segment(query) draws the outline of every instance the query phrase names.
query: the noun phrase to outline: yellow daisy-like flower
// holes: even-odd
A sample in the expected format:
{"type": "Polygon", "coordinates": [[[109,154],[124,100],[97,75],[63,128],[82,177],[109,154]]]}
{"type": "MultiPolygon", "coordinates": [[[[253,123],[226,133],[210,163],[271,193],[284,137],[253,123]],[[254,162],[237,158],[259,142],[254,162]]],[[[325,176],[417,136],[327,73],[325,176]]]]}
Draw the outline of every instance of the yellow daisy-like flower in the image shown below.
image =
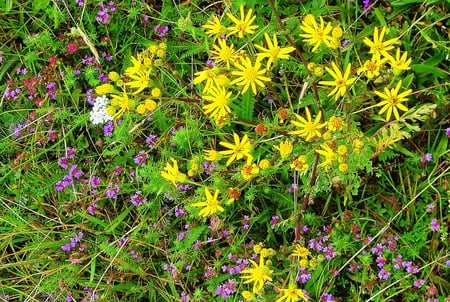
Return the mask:
{"type": "Polygon", "coordinates": [[[248,291],[243,291],[241,294],[246,301],[254,301],[256,298],[254,294],[252,292],[248,291]]]}
{"type": "Polygon", "coordinates": [[[134,74],[141,70],[142,66],[142,63],[139,57],[137,58],[133,56],[131,56],[130,61],[131,59],[132,66],[127,68],[125,71],[125,75],[129,76],[130,75],[134,74]]]}
{"type": "Polygon", "coordinates": [[[370,79],[379,76],[380,72],[380,67],[384,64],[384,60],[377,60],[374,55],[370,60],[365,61],[365,63],[359,69],[358,67],[357,73],[360,74],[364,72],[367,78],[370,79]]]}
{"type": "Polygon", "coordinates": [[[384,89],[384,93],[378,91],[374,91],[375,94],[384,100],[378,103],[376,106],[382,106],[382,107],[378,114],[382,114],[386,112],[386,121],[389,121],[392,113],[394,113],[396,120],[399,120],[400,118],[398,110],[405,111],[409,109],[401,103],[408,100],[407,96],[411,94],[412,90],[410,89],[399,94],[402,83],[401,79],[397,84],[395,88],[390,90],[385,87],[384,89]]]}
{"type": "Polygon", "coordinates": [[[226,33],[226,28],[223,24],[222,26],[220,19],[216,16],[213,16],[212,20],[208,20],[207,24],[206,24],[202,26],[206,31],[205,33],[209,36],[218,36],[226,33]]]}
{"type": "Polygon", "coordinates": [[[96,94],[101,95],[105,95],[111,93],[113,93],[115,90],[113,85],[106,83],[101,85],[100,85],[95,88],[95,90],[96,94]]]}
{"type": "Polygon", "coordinates": [[[301,289],[297,289],[295,283],[290,283],[287,289],[280,289],[280,293],[283,295],[274,302],[292,302],[303,301],[307,301],[307,297],[301,289]]]}
{"type": "Polygon", "coordinates": [[[178,165],[176,160],[172,158],[169,159],[172,161],[172,166],[171,164],[167,162],[165,167],[163,171],[160,173],[163,178],[172,182],[175,187],[177,182],[182,183],[187,181],[187,176],[179,171],[178,165]]]}
{"type": "Polygon", "coordinates": [[[296,244],[295,247],[294,251],[292,252],[291,256],[303,258],[306,258],[311,254],[309,250],[305,247],[300,245],[301,244],[296,244]]]}
{"type": "Polygon", "coordinates": [[[259,167],[254,163],[252,164],[247,164],[243,167],[241,171],[241,175],[243,176],[244,180],[249,180],[253,177],[259,174],[259,167]]]}
{"type": "Polygon", "coordinates": [[[125,112],[134,108],[135,104],[135,100],[129,98],[125,90],[123,90],[122,94],[112,95],[111,94],[112,98],[110,102],[110,105],[112,105],[107,108],[107,113],[113,117],[115,119],[119,119],[123,114],[125,112]]]}
{"type": "Polygon", "coordinates": [[[231,20],[234,24],[234,26],[232,26],[228,27],[229,34],[227,35],[232,35],[237,33],[239,38],[243,38],[244,34],[253,34],[256,28],[257,30],[258,26],[259,25],[252,25],[252,24],[256,18],[256,16],[252,16],[252,9],[249,9],[246,16],[245,14],[243,5],[241,5],[240,8],[240,19],[238,19],[230,13],[227,13],[227,15],[231,20]]]}
{"type": "Polygon", "coordinates": [[[305,108],[306,115],[306,119],[296,113],[295,115],[298,120],[299,121],[291,120],[292,124],[300,128],[299,130],[292,131],[288,134],[297,135],[305,138],[306,141],[310,141],[312,139],[316,137],[321,137],[321,133],[319,130],[325,127],[327,123],[319,124],[322,116],[321,110],[319,112],[314,121],[313,121],[308,107],[305,108]]]}
{"type": "Polygon", "coordinates": [[[231,109],[228,105],[230,102],[231,95],[232,93],[225,90],[225,88],[212,85],[209,90],[209,94],[201,97],[210,103],[202,107],[205,113],[211,118],[217,119],[220,117],[224,117],[231,113],[231,109]]]}
{"type": "Polygon", "coordinates": [[[217,63],[224,62],[226,65],[227,69],[230,69],[230,62],[235,62],[237,54],[235,53],[234,44],[232,44],[228,46],[225,39],[219,39],[218,41],[218,45],[213,45],[213,50],[211,51],[212,55],[212,57],[217,63]]]}
{"type": "Polygon", "coordinates": [[[264,285],[266,281],[272,281],[271,275],[273,272],[273,270],[270,270],[268,266],[264,262],[264,257],[260,256],[259,265],[254,261],[250,259],[249,260],[253,267],[252,268],[248,268],[240,272],[242,275],[246,274],[246,276],[241,276],[242,279],[247,279],[242,283],[246,284],[249,283],[253,283],[253,287],[252,292],[256,294],[256,293],[260,292],[264,285]]]}
{"type": "Polygon", "coordinates": [[[202,202],[193,203],[192,206],[195,207],[203,207],[198,214],[199,216],[203,217],[207,217],[217,213],[218,212],[223,212],[224,208],[218,203],[220,203],[217,199],[219,194],[219,190],[217,188],[215,191],[214,196],[210,193],[208,189],[205,187],[205,191],[206,201],[202,202]]]}
{"type": "Polygon", "coordinates": [[[203,150],[204,154],[205,152],[204,156],[205,160],[210,161],[217,161],[221,159],[222,157],[222,156],[219,151],[213,150],[203,150]]]}
{"type": "Polygon", "coordinates": [[[293,146],[292,142],[288,141],[284,141],[286,142],[281,142],[279,146],[274,146],[274,148],[278,150],[280,153],[282,159],[284,159],[289,156],[292,152],[293,150],[293,146]]]}
{"type": "Polygon", "coordinates": [[[320,17],[320,25],[318,25],[314,17],[314,16],[308,14],[302,22],[302,24],[300,27],[304,34],[299,35],[307,40],[304,41],[310,45],[314,46],[312,50],[315,53],[323,42],[327,47],[333,48],[331,42],[333,38],[330,34],[332,32],[333,28],[329,21],[326,26],[322,17],[320,17]]]}
{"type": "Polygon", "coordinates": [[[302,155],[301,155],[290,164],[290,166],[293,170],[294,169],[299,172],[303,172],[307,170],[309,167],[306,156],[302,155]]]}
{"type": "Polygon", "coordinates": [[[204,94],[206,92],[211,88],[212,84],[217,82],[218,74],[218,69],[216,68],[206,68],[205,70],[199,71],[194,74],[196,76],[195,77],[192,83],[196,85],[206,81],[203,91],[204,94]]]}
{"type": "Polygon", "coordinates": [[[334,86],[334,88],[327,96],[335,95],[335,100],[344,95],[347,90],[347,87],[354,83],[356,80],[356,78],[349,78],[351,69],[351,64],[348,64],[343,75],[341,71],[337,66],[335,62],[332,63],[333,70],[325,66],[326,71],[335,79],[332,81],[320,81],[319,84],[329,86],[334,86]]]}
{"type": "Polygon", "coordinates": [[[315,152],[325,157],[325,159],[322,163],[317,166],[319,167],[323,167],[326,169],[332,164],[336,157],[336,155],[335,153],[330,147],[327,143],[323,143],[320,145],[322,149],[315,149],[315,152]]]}
{"type": "Polygon", "coordinates": [[[255,44],[255,47],[261,52],[256,54],[258,59],[268,58],[267,69],[270,69],[271,64],[275,64],[278,59],[289,59],[289,54],[296,49],[292,46],[279,48],[277,38],[275,34],[273,34],[273,43],[270,39],[269,35],[266,33],[264,33],[265,38],[268,48],[264,48],[263,46],[255,44]]]}
{"type": "Polygon", "coordinates": [[[127,82],[124,85],[136,90],[133,93],[133,95],[137,95],[145,89],[149,87],[150,82],[150,75],[151,69],[146,69],[148,70],[139,70],[134,73],[128,73],[127,76],[132,80],[127,82]]]}
{"type": "Polygon", "coordinates": [[[262,159],[259,163],[259,165],[260,169],[264,170],[270,168],[270,161],[267,159],[262,159]]]}
{"type": "Polygon", "coordinates": [[[385,57],[389,57],[388,51],[394,48],[395,47],[391,45],[395,43],[400,39],[398,38],[394,38],[383,42],[383,39],[386,32],[387,28],[388,27],[384,26],[383,27],[380,34],[377,27],[374,30],[373,40],[372,42],[369,38],[365,37],[363,41],[366,45],[370,47],[370,49],[369,53],[373,54],[377,60],[380,60],[382,54],[385,57]]]}
{"type": "Polygon", "coordinates": [[[238,77],[232,81],[230,85],[236,84],[239,86],[243,86],[242,91],[241,89],[241,94],[244,94],[248,89],[251,86],[253,93],[256,94],[257,92],[256,86],[265,87],[264,82],[271,82],[270,78],[264,76],[266,70],[261,68],[261,62],[257,59],[254,66],[253,66],[251,61],[248,57],[243,60],[243,64],[235,63],[235,67],[240,70],[230,72],[233,75],[238,77]]]}
{"type": "Polygon", "coordinates": [[[239,137],[236,133],[233,133],[234,144],[226,142],[220,142],[219,144],[224,147],[231,150],[219,151],[220,155],[230,156],[225,166],[229,166],[235,159],[239,160],[246,157],[248,162],[252,161],[253,157],[251,154],[252,146],[246,134],[243,137],[241,141],[239,137]]]}
{"type": "Polygon", "coordinates": [[[401,71],[410,69],[409,65],[410,65],[412,60],[411,58],[407,59],[407,51],[406,51],[401,55],[399,47],[398,49],[397,47],[395,59],[393,56],[389,56],[389,62],[393,70],[394,75],[398,75],[402,72],[401,71]]]}

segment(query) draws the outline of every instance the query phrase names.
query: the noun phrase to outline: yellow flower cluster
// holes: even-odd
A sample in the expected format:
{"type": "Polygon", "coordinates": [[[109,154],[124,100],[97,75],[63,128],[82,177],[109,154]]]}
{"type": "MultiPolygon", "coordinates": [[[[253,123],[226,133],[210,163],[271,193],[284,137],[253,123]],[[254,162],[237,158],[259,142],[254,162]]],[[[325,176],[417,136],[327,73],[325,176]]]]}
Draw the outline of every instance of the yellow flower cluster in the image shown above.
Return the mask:
{"type": "Polygon", "coordinates": [[[241,95],[250,90],[256,95],[260,89],[265,88],[266,83],[271,81],[268,71],[280,60],[289,58],[289,54],[295,50],[293,46],[285,47],[279,46],[277,36],[273,34],[272,39],[266,32],[264,35],[265,43],[252,45],[259,51],[255,54],[249,53],[243,48],[251,46],[252,42],[242,41],[246,36],[253,35],[259,26],[253,23],[256,19],[252,9],[246,10],[242,4],[239,8],[239,17],[229,12],[222,19],[214,15],[203,27],[207,35],[211,37],[213,42],[210,52],[213,63],[204,69],[194,74],[193,84],[197,85],[202,84],[202,99],[204,103],[202,107],[205,114],[213,120],[220,127],[228,122],[231,111],[230,104],[241,95]],[[236,50],[234,41],[241,42],[242,46],[240,50],[236,50]],[[232,95],[235,90],[237,95],[232,95]]]}
{"type": "Polygon", "coordinates": [[[338,48],[340,44],[339,39],[343,36],[343,31],[340,26],[332,27],[331,22],[325,23],[322,17],[319,17],[319,24],[313,14],[307,14],[303,20],[300,29],[304,32],[299,36],[305,39],[305,42],[313,47],[312,51],[316,52],[322,44],[323,44],[332,49],[338,48]]]}
{"type": "MultiPolygon", "coordinates": [[[[387,29],[386,25],[381,28],[381,33],[377,27],[374,29],[373,40],[364,37],[364,43],[370,48],[368,53],[372,55],[370,60],[365,61],[363,65],[357,70],[358,74],[364,73],[368,79],[372,79],[380,75],[380,70],[383,69],[387,62],[390,66],[394,75],[398,76],[402,71],[410,69],[411,59],[407,57],[407,51],[401,53],[400,47],[396,49],[395,56],[391,55],[390,51],[394,50],[394,45],[400,38],[393,38],[383,42],[387,29]]],[[[382,99],[377,105],[378,107],[382,107],[378,114],[386,114],[386,120],[389,121],[393,113],[396,120],[400,119],[399,111],[406,111],[409,109],[402,103],[408,100],[407,96],[411,95],[412,89],[399,93],[403,81],[399,80],[393,89],[384,88],[384,92],[376,91],[373,93],[382,99]]]]}
{"type": "Polygon", "coordinates": [[[110,105],[107,108],[107,112],[115,119],[119,119],[126,111],[135,111],[140,114],[145,114],[154,111],[157,107],[156,99],[158,99],[163,95],[157,80],[157,68],[163,66],[166,54],[167,45],[164,42],[157,45],[152,45],[147,49],[130,58],[131,66],[125,69],[124,76],[120,76],[117,72],[110,72],[109,77],[110,83],[103,84],[95,88],[96,93],[100,95],[110,95],[111,99],[110,105]]]}

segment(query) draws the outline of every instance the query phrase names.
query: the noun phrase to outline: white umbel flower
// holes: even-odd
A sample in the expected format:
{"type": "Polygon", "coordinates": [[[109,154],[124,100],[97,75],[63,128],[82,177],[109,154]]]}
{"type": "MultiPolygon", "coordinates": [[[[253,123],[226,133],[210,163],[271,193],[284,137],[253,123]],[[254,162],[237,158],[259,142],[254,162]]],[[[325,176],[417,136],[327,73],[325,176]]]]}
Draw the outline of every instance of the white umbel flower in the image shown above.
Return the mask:
{"type": "Polygon", "coordinates": [[[107,122],[113,120],[113,117],[108,114],[106,110],[106,107],[108,103],[109,99],[104,95],[96,98],[95,101],[94,105],[90,113],[90,121],[93,125],[102,124],[107,122]]]}

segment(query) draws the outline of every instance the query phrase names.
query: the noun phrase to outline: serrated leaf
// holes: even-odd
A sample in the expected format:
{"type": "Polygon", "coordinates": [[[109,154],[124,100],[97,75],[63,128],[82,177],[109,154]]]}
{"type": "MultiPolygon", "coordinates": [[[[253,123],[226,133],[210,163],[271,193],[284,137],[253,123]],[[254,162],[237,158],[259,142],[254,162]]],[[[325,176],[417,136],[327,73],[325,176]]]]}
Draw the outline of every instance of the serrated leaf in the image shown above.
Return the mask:
{"type": "Polygon", "coordinates": [[[425,104],[416,109],[413,108],[408,111],[402,118],[403,120],[420,121],[425,121],[434,110],[436,109],[437,105],[435,104],[425,104]]]}

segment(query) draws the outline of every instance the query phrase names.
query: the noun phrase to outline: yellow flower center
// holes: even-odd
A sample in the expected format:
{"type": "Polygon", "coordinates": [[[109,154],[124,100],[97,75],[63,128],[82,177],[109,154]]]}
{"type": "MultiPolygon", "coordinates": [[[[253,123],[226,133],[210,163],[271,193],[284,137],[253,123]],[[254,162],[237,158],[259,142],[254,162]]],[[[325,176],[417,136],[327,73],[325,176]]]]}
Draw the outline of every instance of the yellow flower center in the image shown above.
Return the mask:
{"type": "Polygon", "coordinates": [[[303,170],[305,165],[305,163],[303,161],[296,159],[293,163],[296,169],[301,170],[303,170]]]}
{"type": "Polygon", "coordinates": [[[232,54],[231,48],[227,47],[225,47],[221,49],[219,55],[220,58],[225,61],[229,60],[231,58],[232,54]]]}
{"type": "Polygon", "coordinates": [[[336,86],[339,87],[346,87],[346,83],[344,79],[337,79],[336,82],[336,86]]]}
{"type": "Polygon", "coordinates": [[[270,50],[270,54],[273,58],[277,58],[280,51],[280,48],[279,47],[275,47],[270,50]]]}
{"type": "Polygon", "coordinates": [[[206,77],[210,79],[214,79],[216,76],[215,72],[212,70],[207,70],[206,75],[206,77]]]}
{"type": "Polygon", "coordinates": [[[247,26],[245,22],[239,22],[236,27],[238,30],[238,31],[242,32],[245,31],[245,30],[247,26]]]}
{"type": "Polygon", "coordinates": [[[383,43],[377,42],[378,43],[374,43],[373,46],[373,50],[376,51],[380,52],[381,51],[385,48],[384,47],[383,43]]]}
{"type": "Polygon", "coordinates": [[[254,67],[250,67],[246,69],[244,78],[249,82],[254,82],[256,80],[257,76],[257,72],[254,67]]]}
{"type": "Polygon", "coordinates": [[[372,72],[376,70],[377,68],[377,67],[376,63],[372,62],[373,61],[369,61],[365,64],[367,65],[365,66],[368,71],[372,72]]]}
{"type": "Polygon", "coordinates": [[[398,100],[398,97],[396,96],[392,96],[390,99],[390,104],[393,106],[397,106],[398,102],[399,104],[398,100]]]}
{"type": "Polygon", "coordinates": [[[314,34],[314,39],[318,40],[322,40],[323,36],[323,30],[319,28],[319,29],[316,30],[314,34]]]}
{"type": "Polygon", "coordinates": [[[310,133],[314,133],[316,131],[317,127],[317,125],[313,122],[307,122],[304,127],[305,131],[305,132],[310,133]]]}

